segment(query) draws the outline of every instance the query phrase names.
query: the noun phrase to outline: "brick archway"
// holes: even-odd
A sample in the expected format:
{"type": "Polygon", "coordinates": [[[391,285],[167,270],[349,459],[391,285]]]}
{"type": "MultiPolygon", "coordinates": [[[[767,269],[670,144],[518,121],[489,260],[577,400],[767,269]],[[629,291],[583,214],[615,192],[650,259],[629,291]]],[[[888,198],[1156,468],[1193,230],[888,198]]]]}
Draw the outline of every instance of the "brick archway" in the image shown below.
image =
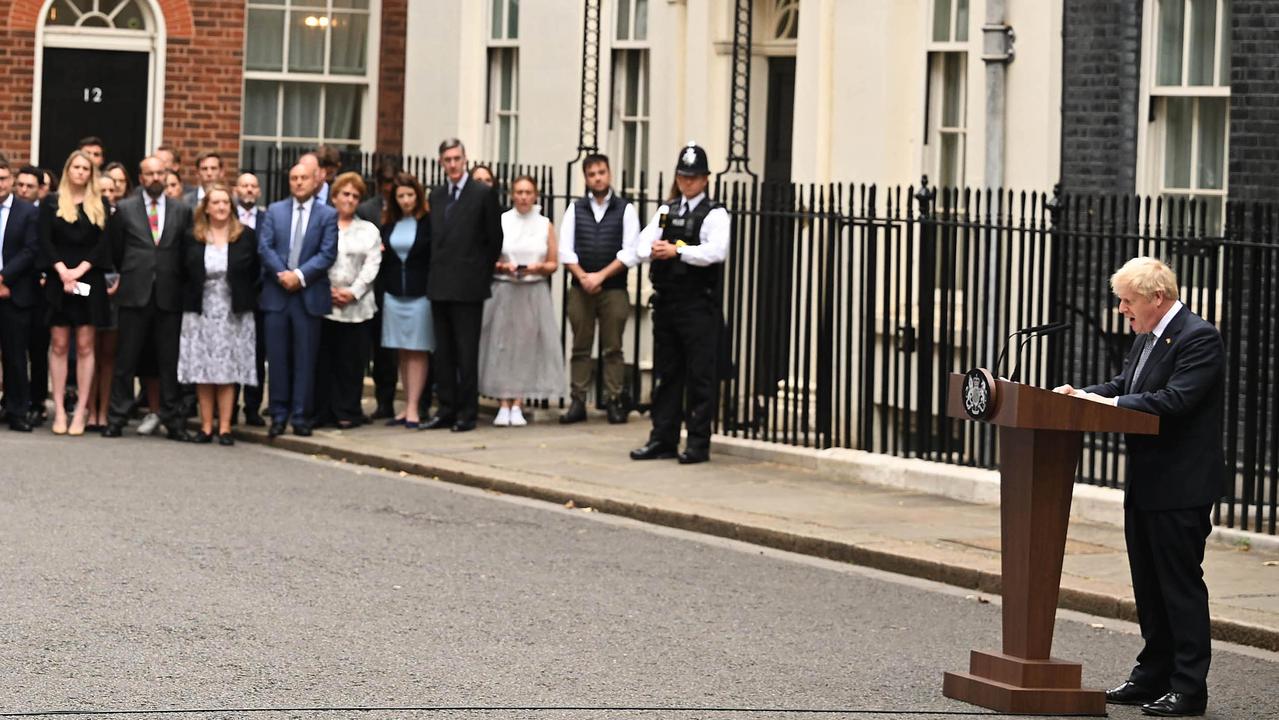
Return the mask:
{"type": "MultiPolygon", "coordinates": [[[[194,23],[192,10],[188,0],[153,0],[162,13],[167,36],[171,38],[188,38],[193,36],[194,23]]],[[[7,25],[14,30],[34,32],[40,15],[48,0],[15,0],[10,7],[7,25]]]]}

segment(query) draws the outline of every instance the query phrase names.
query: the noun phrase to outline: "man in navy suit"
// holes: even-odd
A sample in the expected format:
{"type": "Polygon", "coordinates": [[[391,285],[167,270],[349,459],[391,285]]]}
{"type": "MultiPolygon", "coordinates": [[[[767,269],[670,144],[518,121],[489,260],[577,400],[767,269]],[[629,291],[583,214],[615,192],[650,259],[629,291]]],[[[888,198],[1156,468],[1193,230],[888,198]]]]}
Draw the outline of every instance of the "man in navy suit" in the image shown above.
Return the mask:
{"type": "Polygon", "coordinates": [[[307,165],[299,164],[291,168],[289,178],[291,197],[270,205],[258,228],[259,252],[263,267],[263,286],[260,305],[264,315],[269,382],[270,437],[279,436],[291,420],[296,436],[311,435],[311,409],[321,318],[331,311],[331,297],[327,271],[337,258],[337,211],[315,199],[316,175],[307,165]]]}
{"type": "Polygon", "coordinates": [[[1110,278],[1121,312],[1138,335],[1121,373],[1110,381],[1078,389],[1065,384],[1054,390],[1160,416],[1159,434],[1126,436],[1125,531],[1138,618],[1145,644],[1127,681],[1106,693],[1108,703],[1140,705],[1146,714],[1165,716],[1203,715],[1207,702],[1206,679],[1211,659],[1208,595],[1201,568],[1211,523],[1211,507],[1221,496],[1226,473],[1222,443],[1225,367],[1224,345],[1218,330],[1179,302],[1177,277],[1169,267],[1155,258],[1141,257],[1129,261],[1110,278]]]}
{"type": "Polygon", "coordinates": [[[32,320],[32,308],[36,305],[39,294],[35,268],[37,249],[38,212],[35,206],[13,195],[14,173],[7,160],[0,158],[0,356],[3,360],[5,395],[5,409],[11,431],[31,432],[28,416],[30,400],[27,364],[27,348],[32,320]]]}

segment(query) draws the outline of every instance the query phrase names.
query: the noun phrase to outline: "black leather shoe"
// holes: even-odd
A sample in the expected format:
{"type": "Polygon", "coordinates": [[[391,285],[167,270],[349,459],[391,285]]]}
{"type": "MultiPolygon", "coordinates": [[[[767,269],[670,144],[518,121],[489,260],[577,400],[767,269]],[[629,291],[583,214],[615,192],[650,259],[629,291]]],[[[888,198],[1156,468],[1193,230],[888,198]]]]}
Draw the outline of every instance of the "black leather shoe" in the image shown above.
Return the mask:
{"type": "Polygon", "coordinates": [[[11,431],[22,432],[28,433],[32,431],[32,426],[25,418],[15,417],[9,421],[9,427],[11,431]]]}
{"type": "Polygon", "coordinates": [[[122,436],[122,426],[118,424],[108,424],[103,430],[101,434],[104,438],[118,438],[122,436]]]}
{"type": "Polygon", "coordinates": [[[635,460],[673,459],[678,456],[677,448],[655,441],[650,441],[645,445],[630,452],[630,459],[635,460]]]}
{"type": "Polygon", "coordinates": [[[709,451],[703,450],[697,450],[693,451],[688,451],[680,453],[678,457],[678,462],[683,465],[704,463],[710,460],[709,451]]]}
{"type": "Polygon", "coordinates": [[[425,430],[450,429],[455,425],[456,421],[452,418],[435,415],[425,422],[420,424],[420,428],[425,430]]]}
{"type": "Polygon", "coordinates": [[[219,445],[224,447],[233,446],[235,443],[234,437],[229,433],[221,433],[217,435],[217,441],[219,445]]]}
{"type": "Polygon", "coordinates": [[[166,439],[179,442],[190,442],[194,438],[185,429],[178,427],[180,428],[166,428],[166,439]]]}
{"type": "Polygon", "coordinates": [[[607,411],[607,421],[611,424],[624,424],[628,422],[628,417],[629,411],[623,403],[618,399],[614,399],[607,404],[606,413],[607,411]]]}
{"type": "Polygon", "coordinates": [[[285,423],[281,422],[272,422],[268,430],[268,435],[270,438],[274,438],[284,434],[286,427],[285,423]]]}
{"type": "Polygon", "coordinates": [[[47,419],[45,412],[42,410],[33,410],[27,413],[26,420],[32,427],[41,427],[47,419]]]}
{"type": "Polygon", "coordinates": [[[379,405],[370,417],[374,420],[392,418],[395,416],[394,407],[390,406],[379,405]]]}
{"type": "Polygon", "coordinates": [[[474,430],[476,427],[476,423],[473,419],[469,421],[458,421],[453,425],[452,430],[454,432],[468,432],[474,430]]]}
{"type": "Polygon", "coordinates": [[[1205,713],[1207,702],[1207,694],[1188,694],[1175,692],[1170,692],[1155,700],[1141,706],[1142,712],[1147,715],[1169,717],[1200,716],[1205,713]]]}
{"type": "Polygon", "coordinates": [[[245,421],[246,425],[254,427],[264,427],[266,423],[263,417],[257,412],[246,411],[245,412],[245,421]]]}
{"type": "Polygon", "coordinates": [[[312,436],[312,428],[307,425],[294,425],[293,430],[293,435],[301,437],[308,437],[312,436]]]}
{"type": "Polygon", "coordinates": [[[1106,692],[1106,700],[1107,704],[1131,705],[1139,705],[1151,702],[1161,697],[1167,690],[1150,689],[1136,684],[1130,681],[1125,682],[1106,692]]]}
{"type": "Polygon", "coordinates": [[[190,441],[196,444],[210,444],[212,441],[212,435],[200,431],[191,437],[190,441]]]}
{"type": "Polygon", "coordinates": [[[559,424],[571,424],[585,421],[587,417],[585,406],[583,401],[577,399],[573,399],[568,409],[559,418],[559,424]]]}

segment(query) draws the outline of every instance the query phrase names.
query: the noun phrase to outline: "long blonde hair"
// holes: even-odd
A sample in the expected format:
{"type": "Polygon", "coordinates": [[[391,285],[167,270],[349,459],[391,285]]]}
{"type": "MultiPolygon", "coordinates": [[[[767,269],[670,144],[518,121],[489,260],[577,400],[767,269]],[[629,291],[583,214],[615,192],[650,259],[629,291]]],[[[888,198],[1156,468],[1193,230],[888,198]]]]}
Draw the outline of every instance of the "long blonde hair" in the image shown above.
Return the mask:
{"type": "Polygon", "coordinates": [[[85,186],[82,204],[85,214],[92,223],[100,228],[105,227],[107,218],[106,210],[96,186],[96,177],[94,173],[94,164],[87,154],[78,149],[70,153],[64,165],[62,176],[63,189],[58,193],[57,216],[67,222],[73,224],[79,220],[76,204],[71,197],[69,171],[73,162],[77,157],[83,159],[90,166],[90,178],[85,186]]]}
{"type": "MultiPolygon", "coordinates": [[[[216,183],[206,188],[204,197],[198,204],[194,213],[193,232],[194,236],[198,242],[207,244],[210,225],[207,213],[207,204],[213,192],[224,192],[233,205],[232,194],[227,185],[216,183]]],[[[240,222],[234,208],[229,217],[228,244],[236,242],[240,237],[243,231],[243,226],[240,222]]]]}

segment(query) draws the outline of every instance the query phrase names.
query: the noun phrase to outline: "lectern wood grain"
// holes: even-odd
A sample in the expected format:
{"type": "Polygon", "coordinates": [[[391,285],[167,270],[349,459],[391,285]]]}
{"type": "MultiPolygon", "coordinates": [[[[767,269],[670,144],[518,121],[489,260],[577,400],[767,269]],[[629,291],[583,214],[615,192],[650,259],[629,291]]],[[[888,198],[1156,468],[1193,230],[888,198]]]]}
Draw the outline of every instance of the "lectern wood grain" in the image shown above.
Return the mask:
{"type": "MultiPolygon", "coordinates": [[[[996,406],[987,421],[999,427],[1001,490],[1001,560],[1003,608],[1003,653],[972,651],[968,673],[945,672],[943,692],[948,697],[1009,713],[1056,713],[1105,715],[1105,697],[1102,691],[1081,688],[1082,665],[1051,658],[1052,640],[1076,466],[1081,452],[1083,431],[1157,434],[1158,417],[1077,398],[1021,384],[997,381],[996,406]]],[[[950,374],[948,414],[966,418],[961,390],[965,375],[950,374]]]]}

